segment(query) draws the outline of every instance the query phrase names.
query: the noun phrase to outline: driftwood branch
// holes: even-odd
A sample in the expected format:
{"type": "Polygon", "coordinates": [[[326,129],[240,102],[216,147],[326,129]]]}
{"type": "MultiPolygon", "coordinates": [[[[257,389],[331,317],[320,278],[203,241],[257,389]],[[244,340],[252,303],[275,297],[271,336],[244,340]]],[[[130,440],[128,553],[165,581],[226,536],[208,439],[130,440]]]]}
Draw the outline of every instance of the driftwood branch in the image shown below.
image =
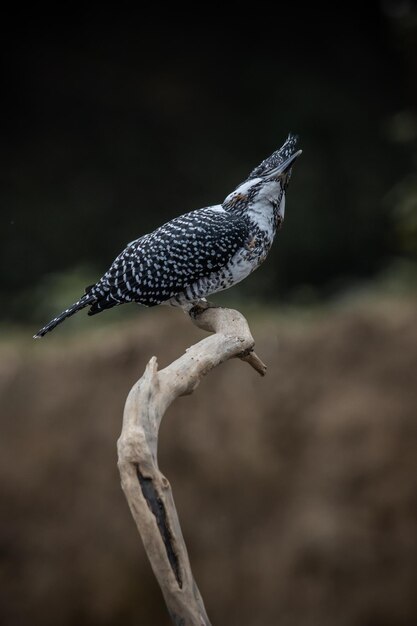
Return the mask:
{"type": "Polygon", "coordinates": [[[125,404],[122,433],[118,441],[118,464],[123,489],[152,567],[161,589],[173,623],[177,626],[209,626],[210,622],[206,613],[203,601],[193,577],[169,482],[159,470],[157,457],[158,432],[163,415],[171,403],[178,397],[192,393],[206,374],[219,364],[231,358],[238,357],[249,364],[261,375],[265,375],[266,367],[253,351],[254,341],[245,318],[235,310],[220,308],[199,308],[189,314],[196,326],[214,333],[188,349],[185,354],[158,373],[157,358],[151,357],[144,374],[131,389],[125,404]]]}

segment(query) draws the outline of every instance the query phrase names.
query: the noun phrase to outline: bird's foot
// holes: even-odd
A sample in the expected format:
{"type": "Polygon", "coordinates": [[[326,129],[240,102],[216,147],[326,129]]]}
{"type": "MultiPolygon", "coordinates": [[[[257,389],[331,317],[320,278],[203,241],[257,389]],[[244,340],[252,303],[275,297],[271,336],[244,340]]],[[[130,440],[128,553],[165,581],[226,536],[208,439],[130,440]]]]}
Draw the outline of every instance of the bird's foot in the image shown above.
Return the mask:
{"type": "Polygon", "coordinates": [[[192,319],[195,319],[200,315],[207,309],[210,308],[223,308],[219,306],[204,299],[203,299],[201,300],[200,300],[189,309],[188,313],[192,319]]]}

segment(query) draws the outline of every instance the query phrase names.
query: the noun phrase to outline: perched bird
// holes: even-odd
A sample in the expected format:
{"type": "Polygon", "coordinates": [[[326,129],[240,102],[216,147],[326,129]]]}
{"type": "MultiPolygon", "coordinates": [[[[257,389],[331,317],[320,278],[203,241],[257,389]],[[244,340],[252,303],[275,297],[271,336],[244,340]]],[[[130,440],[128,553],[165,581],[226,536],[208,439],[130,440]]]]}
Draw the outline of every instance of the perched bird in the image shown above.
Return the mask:
{"type": "Polygon", "coordinates": [[[292,165],[302,151],[296,149],[297,136],[290,134],[282,147],[258,165],[242,183],[219,204],[190,212],[173,219],[155,230],[129,243],[98,282],[86,288],[85,293],[80,299],[52,320],[33,337],[41,338],[68,317],[89,305],[89,316],[126,302],[136,302],[149,307],[161,304],[180,306],[187,311],[211,294],[231,287],[245,278],[262,264],[270,249],[277,230],[281,227],[284,217],[286,191],[291,174],[292,165]]]}

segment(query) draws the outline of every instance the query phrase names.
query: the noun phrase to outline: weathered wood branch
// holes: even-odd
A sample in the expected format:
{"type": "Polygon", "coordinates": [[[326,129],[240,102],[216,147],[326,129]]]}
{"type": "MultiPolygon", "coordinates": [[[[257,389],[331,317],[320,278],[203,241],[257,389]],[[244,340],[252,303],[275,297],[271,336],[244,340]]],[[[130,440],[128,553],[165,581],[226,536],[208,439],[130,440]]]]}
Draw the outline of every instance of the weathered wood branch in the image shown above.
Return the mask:
{"type": "Polygon", "coordinates": [[[165,476],[159,471],[157,457],[158,433],[162,417],[169,406],[177,397],[192,393],[206,374],[219,364],[231,358],[238,357],[248,363],[261,375],[265,375],[266,367],[254,352],[254,341],[245,318],[235,310],[220,308],[199,308],[190,313],[191,320],[200,328],[215,333],[188,349],[185,354],[158,373],[156,356],[151,358],[143,375],[132,388],[127,398],[124,411],[122,432],[118,442],[118,464],[123,489],[152,567],[161,589],[173,623],[177,626],[211,626],[202,599],[193,577],[170,485],[165,476]]]}

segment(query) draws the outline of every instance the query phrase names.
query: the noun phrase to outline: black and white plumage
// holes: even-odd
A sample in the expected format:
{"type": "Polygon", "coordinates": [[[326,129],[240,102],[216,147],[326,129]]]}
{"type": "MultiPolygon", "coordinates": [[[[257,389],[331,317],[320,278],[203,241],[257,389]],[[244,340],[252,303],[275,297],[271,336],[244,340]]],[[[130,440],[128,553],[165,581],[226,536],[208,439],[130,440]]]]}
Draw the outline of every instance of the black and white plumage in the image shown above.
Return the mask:
{"type": "Polygon", "coordinates": [[[265,160],[253,170],[247,179],[228,195],[222,204],[196,210],[173,219],[152,232],[132,241],[114,261],[110,268],[96,284],[87,288],[85,295],[40,330],[34,337],[40,338],[53,329],[65,319],[85,307],[90,306],[89,316],[106,309],[127,302],[134,302],[149,306],[161,304],[173,304],[189,310],[199,301],[214,293],[228,288],[244,279],[264,261],[271,247],[276,232],[284,218],[286,189],[289,181],[293,162],[301,154],[301,150],[296,151],[296,136],[290,134],[282,147],[265,160]]]}

